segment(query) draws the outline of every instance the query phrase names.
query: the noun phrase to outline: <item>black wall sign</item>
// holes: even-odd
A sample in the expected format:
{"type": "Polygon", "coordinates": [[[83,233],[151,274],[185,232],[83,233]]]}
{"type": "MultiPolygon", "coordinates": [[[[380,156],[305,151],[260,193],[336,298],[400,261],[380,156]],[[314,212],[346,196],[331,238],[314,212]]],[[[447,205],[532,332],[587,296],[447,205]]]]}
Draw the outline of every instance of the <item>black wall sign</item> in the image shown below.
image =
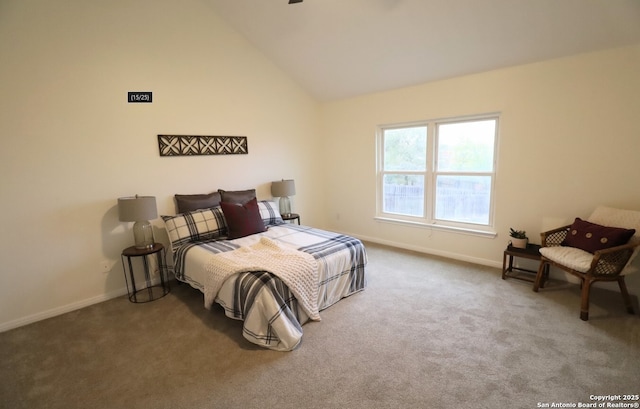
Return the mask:
{"type": "Polygon", "coordinates": [[[128,102],[131,103],[151,103],[152,101],[152,92],[128,92],[128,102]]]}

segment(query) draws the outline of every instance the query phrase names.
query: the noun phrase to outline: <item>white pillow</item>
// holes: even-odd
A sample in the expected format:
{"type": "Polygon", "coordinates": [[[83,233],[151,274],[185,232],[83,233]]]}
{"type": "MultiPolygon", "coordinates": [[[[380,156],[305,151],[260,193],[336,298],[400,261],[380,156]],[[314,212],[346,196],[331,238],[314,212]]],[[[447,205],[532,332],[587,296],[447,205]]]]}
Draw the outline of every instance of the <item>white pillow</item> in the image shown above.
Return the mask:
{"type": "Polygon", "coordinates": [[[262,220],[264,221],[265,227],[272,225],[276,225],[284,223],[278,208],[274,201],[268,200],[258,201],[258,206],[262,220]]]}

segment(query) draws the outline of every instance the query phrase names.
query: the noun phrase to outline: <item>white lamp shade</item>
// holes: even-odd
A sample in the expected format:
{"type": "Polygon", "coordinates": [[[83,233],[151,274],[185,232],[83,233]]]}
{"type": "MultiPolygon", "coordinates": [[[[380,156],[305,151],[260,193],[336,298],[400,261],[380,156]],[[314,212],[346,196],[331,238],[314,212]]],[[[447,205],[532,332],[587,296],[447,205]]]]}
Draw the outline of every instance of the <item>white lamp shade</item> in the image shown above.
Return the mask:
{"type": "Polygon", "coordinates": [[[272,182],[271,187],[271,192],[272,196],[277,197],[286,197],[295,195],[295,185],[294,180],[282,180],[280,181],[276,181],[272,182]]]}
{"type": "Polygon", "coordinates": [[[118,204],[119,220],[123,222],[129,222],[146,221],[158,218],[157,214],[156,199],[152,196],[136,196],[134,197],[124,197],[118,199],[118,204]]]}

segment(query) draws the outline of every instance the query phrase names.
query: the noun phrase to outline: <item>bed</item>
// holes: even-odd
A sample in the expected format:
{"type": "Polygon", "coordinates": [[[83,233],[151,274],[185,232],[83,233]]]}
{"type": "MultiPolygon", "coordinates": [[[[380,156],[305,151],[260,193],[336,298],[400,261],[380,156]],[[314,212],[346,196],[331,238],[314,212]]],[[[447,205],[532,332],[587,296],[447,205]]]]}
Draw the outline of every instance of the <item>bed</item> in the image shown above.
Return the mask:
{"type": "Polygon", "coordinates": [[[222,307],[227,317],[243,321],[243,337],[253,343],[276,351],[290,351],[298,347],[302,339],[302,325],[311,320],[320,320],[320,312],[344,298],[363,290],[366,286],[365,267],[367,259],[363,242],[353,237],[307,226],[284,223],[274,202],[266,200],[258,201],[254,198],[246,203],[243,198],[202,209],[188,210],[178,207],[179,213],[174,216],[162,216],[171,242],[173,264],[170,268],[177,279],[203,292],[205,308],[210,309],[215,302],[222,307]]]}

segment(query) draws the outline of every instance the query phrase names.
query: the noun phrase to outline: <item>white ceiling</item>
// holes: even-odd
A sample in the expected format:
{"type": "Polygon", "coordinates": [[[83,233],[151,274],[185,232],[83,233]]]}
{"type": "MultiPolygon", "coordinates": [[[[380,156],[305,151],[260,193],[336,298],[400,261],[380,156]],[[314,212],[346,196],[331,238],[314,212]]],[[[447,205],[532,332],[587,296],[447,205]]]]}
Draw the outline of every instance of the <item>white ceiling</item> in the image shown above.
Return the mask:
{"type": "Polygon", "coordinates": [[[301,3],[288,5],[288,0],[206,0],[218,14],[317,99],[323,101],[339,99],[473,73],[620,46],[640,43],[640,0],[305,0],[301,3]]]}

